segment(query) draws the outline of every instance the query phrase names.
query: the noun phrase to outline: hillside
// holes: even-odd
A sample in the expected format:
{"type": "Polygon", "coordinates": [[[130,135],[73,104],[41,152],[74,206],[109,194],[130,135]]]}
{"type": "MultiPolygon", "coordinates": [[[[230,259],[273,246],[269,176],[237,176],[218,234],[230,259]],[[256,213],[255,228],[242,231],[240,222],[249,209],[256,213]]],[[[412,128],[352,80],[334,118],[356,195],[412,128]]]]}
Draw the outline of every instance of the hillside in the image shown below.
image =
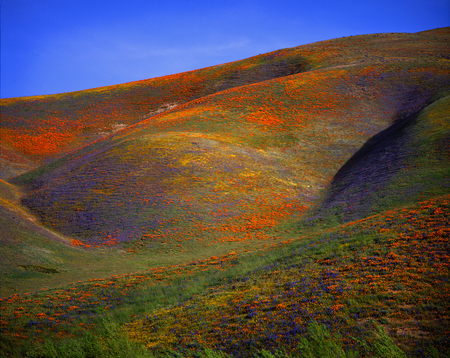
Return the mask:
{"type": "Polygon", "coordinates": [[[335,175],[318,208],[308,221],[314,221],[334,218],[341,223],[358,220],[384,210],[397,207],[402,204],[410,204],[429,198],[446,194],[449,189],[450,167],[449,163],[450,127],[450,97],[446,96],[442,98],[437,98],[434,102],[415,114],[379,133],[366,142],[362,148],[350,158],[335,175]]]}
{"type": "MultiPolygon", "coordinates": [[[[426,72],[436,67],[444,70],[448,52],[447,29],[439,29],[415,34],[379,34],[368,36],[358,36],[315,43],[294,48],[280,50],[243,60],[189,72],[124,84],[71,93],[23,98],[1,99],[2,126],[0,134],[2,149],[1,178],[5,179],[27,171],[28,167],[17,167],[23,161],[27,161],[29,166],[37,166],[91,141],[102,137],[176,106],[228,89],[312,70],[340,66],[362,65],[371,71],[370,64],[380,65],[386,61],[391,63],[391,71],[402,70],[402,63],[406,61],[415,69],[426,72]],[[423,66],[424,61],[430,63],[423,66]]],[[[364,83],[359,83],[359,90],[364,90],[364,83]]],[[[377,71],[372,71],[372,77],[377,75],[377,71]]]]}
{"type": "Polygon", "coordinates": [[[1,249],[0,264],[0,296],[4,297],[9,295],[32,291],[36,291],[45,287],[53,287],[63,285],[75,280],[86,280],[105,276],[105,271],[109,274],[129,272],[133,272],[142,267],[124,261],[121,256],[113,252],[88,252],[70,244],[70,239],[54,231],[43,226],[20,202],[21,191],[16,187],[0,179],[0,245],[1,249]]]}
{"type": "Polygon", "coordinates": [[[0,303],[0,353],[17,357],[28,349],[29,356],[63,355],[72,350],[88,355],[111,356],[121,350],[131,357],[171,354],[245,357],[257,352],[262,356],[310,354],[321,357],[339,351],[342,356],[433,356],[450,348],[445,338],[449,307],[448,237],[450,158],[450,27],[413,34],[379,34],[347,37],[282,50],[200,70],[119,85],[56,95],[2,100],[1,156],[0,206],[1,214],[0,303]],[[42,343],[33,348],[28,344],[35,338],[42,343]]]}
{"type": "MultiPolygon", "coordinates": [[[[138,240],[150,249],[159,247],[163,240],[171,250],[195,250],[198,244],[225,243],[232,241],[260,240],[266,238],[272,227],[295,212],[304,211],[331,181],[333,176],[370,137],[405,120],[431,103],[433,98],[449,88],[448,61],[442,58],[442,38],[437,35],[421,34],[415,42],[407,35],[362,36],[316,44],[316,52],[334,53],[335,63],[296,74],[230,89],[192,101],[151,117],[13,180],[24,188],[23,203],[38,216],[42,223],[78,241],[80,245],[110,245],[138,240]],[[421,36],[437,40],[438,45],[418,56],[415,48],[423,42],[421,36]],[[363,49],[370,49],[371,59],[365,60],[363,49]]],[[[308,52],[310,45],[289,51],[308,52]]]]}
{"type": "Polygon", "coordinates": [[[2,125],[0,135],[2,146],[2,168],[1,177],[5,179],[27,171],[29,167],[21,168],[20,164],[25,160],[37,166],[92,141],[106,136],[137,122],[185,103],[226,89],[259,82],[300,72],[310,66],[307,60],[290,50],[289,53],[278,51],[237,62],[173,75],[72,93],[22,98],[1,99],[2,125]]]}

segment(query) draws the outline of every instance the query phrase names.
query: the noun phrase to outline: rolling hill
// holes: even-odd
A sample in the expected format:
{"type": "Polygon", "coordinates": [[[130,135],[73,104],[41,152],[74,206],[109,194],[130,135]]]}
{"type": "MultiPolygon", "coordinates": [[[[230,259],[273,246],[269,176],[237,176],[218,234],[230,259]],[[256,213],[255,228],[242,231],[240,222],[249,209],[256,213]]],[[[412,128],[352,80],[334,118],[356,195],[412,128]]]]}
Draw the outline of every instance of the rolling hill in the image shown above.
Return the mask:
{"type": "Polygon", "coordinates": [[[434,102],[415,114],[379,133],[366,142],[362,148],[336,173],[316,213],[316,217],[310,216],[309,220],[323,220],[322,216],[339,218],[340,223],[362,219],[375,213],[399,206],[401,204],[409,204],[429,198],[446,194],[449,186],[449,143],[450,98],[448,95],[441,98],[437,98],[434,102]]]}
{"type": "MultiPolygon", "coordinates": [[[[255,349],[272,351],[303,346],[314,340],[315,328],[328,330],[344,351],[376,356],[383,345],[400,355],[395,346],[419,357],[410,339],[414,336],[427,352],[446,346],[445,340],[435,341],[426,332],[436,330],[440,338],[448,319],[422,307],[428,303],[447,315],[449,305],[433,290],[438,283],[448,290],[448,204],[450,168],[450,28],[444,28],[412,34],[379,34],[347,37],[277,51],[238,61],[180,74],[90,90],[46,96],[1,100],[1,164],[2,256],[0,260],[2,296],[47,287],[52,290],[76,280],[95,300],[86,299],[65,309],[78,311],[81,318],[99,311],[88,303],[109,310],[117,306],[109,300],[130,296],[127,286],[141,299],[121,302],[138,312],[133,323],[127,318],[129,337],[157,353],[178,348],[187,356],[206,347],[235,356],[248,356],[255,349]],[[142,295],[149,290],[140,284],[146,281],[170,287],[152,295],[166,302],[162,307],[142,295]],[[206,290],[216,291],[215,298],[204,296],[193,302],[192,294],[206,290]],[[395,345],[391,339],[399,327],[409,334],[395,345]],[[376,328],[368,319],[376,318],[388,333],[371,334],[376,328]],[[197,292],[186,291],[183,280],[197,280],[197,292]],[[408,307],[407,318],[395,315],[401,302],[408,307]],[[240,337],[230,333],[239,326],[253,332],[240,337]],[[396,271],[401,256],[410,277],[396,271]],[[406,295],[407,280],[417,296],[406,295]],[[108,284],[93,284],[113,275],[108,284]],[[185,321],[186,331],[171,316],[185,321]],[[374,268],[365,270],[369,255],[374,268]],[[228,332],[226,340],[219,338],[220,330],[228,332]],[[306,296],[298,296],[300,281],[306,296]],[[144,320],[144,310],[156,312],[144,320]],[[414,329],[411,320],[421,323],[420,329],[414,329]],[[354,281],[358,271],[366,280],[354,281]],[[353,338],[359,334],[368,346],[353,338]],[[417,243],[419,232],[426,247],[417,243]],[[196,322],[209,322],[204,330],[196,322]],[[308,274],[296,273],[301,266],[308,274]],[[299,320],[285,321],[285,315],[299,320]]],[[[60,315],[54,294],[40,320],[27,320],[15,306],[16,298],[8,298],[2,325],[10,346],[27,325],[40,335],[45,316],[60,315]],[[6,327],[14,315],[23,320],[16,332],[6,327]]],[[[68,314],[64,324],[87,323],[68,314]]],[[[30,317],[40,313],[30,304],[30,317]]]]}

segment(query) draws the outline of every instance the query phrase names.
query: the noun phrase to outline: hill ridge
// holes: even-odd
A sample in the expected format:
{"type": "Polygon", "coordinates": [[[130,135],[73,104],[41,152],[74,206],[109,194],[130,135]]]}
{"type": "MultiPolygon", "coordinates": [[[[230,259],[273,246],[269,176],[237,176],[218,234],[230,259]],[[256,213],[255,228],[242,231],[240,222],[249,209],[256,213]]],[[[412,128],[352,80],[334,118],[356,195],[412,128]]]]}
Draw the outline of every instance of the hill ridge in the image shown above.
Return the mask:
{"type": "MultiPolygon", "coordinates": [[[[256,83],[266,79],[307,71],[319,67],[336,65],[353,61],[347,56],[355,56],[365,62],[375,61],[375,57],[368,59],[364,56],[363,52],[368,44],[374,49],[385,40],[394,43],[393,39],[404,36],[408,47],[420,38],[427,38],[441,47],[449,28],[441,29],[442,34],[395,34],[367,35],[336,39],[279,50],[242,60],[172,75],[122,84],[69,93],[28,98],[1,99],[3,123],[1,135],[3,145],[7,144],[7,149],[21,155],[25,154],[36,165],[42,164],[43,160],[58,157],[68,151],[93,140],[102,132],[114,130],[114,126],[120,125],[124,126],[138,122],[140,118],[174,102],[174,95],[178,96],[177,103],[184,103],[190,99],[200,98],[208,94],[215,93],[227,87],[233,87],[251,82],[256,83]],[[34,129],[28,125],[28,129],[24,130],[23,125],[11,127],[11,123],[29,123],[27,119],[32,112],[34,129]],[[349,53],[349,40],[356,50],[349,53]],[[36,141],[41,142],[40,149],[36,151],[36,141]],[[96,111],[102,113],[102,117],[96,118],[96,111]],[[159,93],[154,92],[148,85],[152,85],[159,93]]],[[[384,49],[379,54],[387,55],[384,49]]],[[[10,166],[7,161],[1,166],[10,166]]],[[[2,178],[12,175],[5,173],[2,178]]]]}

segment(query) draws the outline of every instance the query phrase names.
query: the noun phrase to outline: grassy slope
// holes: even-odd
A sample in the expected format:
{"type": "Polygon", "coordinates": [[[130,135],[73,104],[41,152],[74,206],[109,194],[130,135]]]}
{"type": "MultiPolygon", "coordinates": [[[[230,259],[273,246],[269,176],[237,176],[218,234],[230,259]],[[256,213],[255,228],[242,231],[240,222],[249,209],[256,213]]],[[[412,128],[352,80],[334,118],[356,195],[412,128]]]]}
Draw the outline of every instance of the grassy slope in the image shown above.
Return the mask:
{"type": "Polygon", "coordinates": [[[357,220],[376,213],[405,204],[411,204],[432,197],[448,193],[450,176],[449,154],[450,132],[450,96],[444,96],[415,114],[381,132],[372,138],[343,166],[335,176],[324,196],[320,206],[309,220],[316,221],[334,219],[341,223],[357,220]]]}
{"type": "Polygon", "coordinates": [[[114,273],[132,272],[139,268],[127,261],[124,263],[121,255],[114,251],[92,253],[70,245],[70,240],[63,236],[42,226],[34,216],[20,204],[20,198],[22,194],[18,188],[10,184],[0,180],[0,225],[1,229],[0,242],[1,247],[0,266],[0,296],[4,297],[13,294],[39,290],[44,287],[54,287],[65,285],[69,282],[109,276],[114,273]]]}
{"type": "MultiPolygon", "coordinates": [[[[10,293],[11,289],[15,285],[14,281],[19,278],[26,268],[35,272],[49,272],[56,271],[64,255],[64,244],[69,245],[68,241],[60,236],[45,229],[38,224],[33,216],[20,206],[20,197],[21,193],[12,185],[2,181],[0,182],[1,204],[0,208],[1,212],[0,219],[2,230],[1,240],[2,252],[0,260],[1,284],[1,291],[2,295],[10,293]]],[[[37,275],[30,272],[29,275],[37,275]]]]}
{"type": "Polygon", "coordinates": [[[70,93],[44,96],[4,99],[0,101],[2,117],[2,127],[0,131],[2,146],[2,167],[1,177],[5,179],[27,171],[28,168],[20,168],[24,156],[35,167],[94,140],[98,139],[151,116],[195,99],[230,88],[284,76],[299,72],[310,66],[309,60],[299,55],[295,49],[277,51],[248,59],[189,72],[123,84],[70,93]]]}
{"type": "Polygon", "coordinates": [[[130,337],[159,352],[169,349],[180,351],[189,356],[188,352],[206,346],[222,350],[236,356],[250,356],[252,351],[264,349],[274,350],[281,349],[293,354],[301,354],[301,339],[308,335],[308,322],[317,321],[327,326],[333,339],[350,351],[356,349],[359,356],[392,357],[394,352],[365,352],[355,338],[370,340],[370,333],[377,325],[382,327],[404,351],[413,356],[427,356],[433,354],[445,357],[449,347],[447,338],[449,303],[448,241],[449,195],[374,215],[368,219],[302,238],[284,248],[245,258],[229,274],[233,279],[213,284],[203,294],[186,301],[159,309],[149,309],[147,317],[143,315],[127,326],[130,337]]]}
{"type": "MultiPolygon", "coordinates": [[[[448,268],[450,197],[446,195],[409,206],[401,207],[323,232],[314,228],[299,238],[300,233],[293,233],[294,240],[250,255],[229,255],[203,260],[195,265],[178,265],[158,268],[130,275],[117,275],[106,279],[72,284],[65,287],[5,298],[2,302],[0,339],[4,342],[0,349],[8,356],[20,356],[20,352],[26,352],[32,357],[43,357],[42,352],[84,356],[93,349],[93,343],[112,348],[111,336],[122,343],[113,353],[105,356],[137,356],[137,349],[124,338],[128,335],[132,340],[144,345],[159,357],[163,351],[175,350],[187,357],[199,353],[203,346],[218,349],[238,357],[246,357],[264,348],[272,352],[281,349],[293,354],[305,353],[304,337],[308,338],[315,347],[315,357],[334,356],[338,349],[344,349],[351,356],[382,357],[403,357],[396,345],[413,357],[445,357],[448,351],[449,275],[448,268]],[[318,336],[307,326],[315,320],[328,328],[318,336]],[[378,326],[392,338],[371,334],[378,326]],[[93,341],[86,333],[92,330],[98,335],[98,341],[93,341]],[[109,317],[106,333],[101,322],[104,316],[109,317]],[[117,326],[125,324],[125,332],[117,326]],[[75,338],[68,342],[60,338],[75,338]],[[321,334],[331,335],[323,340],[321,334]]],[[[140,356],[153,356],[142,352],[140,356]]]]}
{"type": "MultiPolygon", "coordinates": [[[[343,168],[335,177],[321,211],[323,219],[310,226],[300,225],[289,237],[296,238],[295,243],[266,255],[271,258],[266,262],[257,264],[254,270],[244,270],[230,283],[210,287],[210,293],[178,305],[156,311],[148,317],[134,322],[128,329],[131,336],[152,349],[176,349],[186,352],[196,343],[244,356],[254,348],[283,347],[294,354],[299,354],[300,336],[308,334],[307,323],[315,319],[330,327],[335,337],[342,335],[344,345],[354,341],[349,337],[367,334],[374,327],[370,320],[383,327],[406,352],[419,355],[420,350],[431,352],[431,345],[445,352],[450,348],[445,338],[448,326],[449,298],[449,205],[450,160],[448,154],[448,141],[450,137],[450,96],[437,100],[413,116],[372,138],[343,168]],[[342,226],[337,225],[333,215],[339,213],[342,226]],[[333,228],[326,230],[322,229],[324,222],[333,228]],[[332,214],[323,215],[332,209],[332,214]],[[338,204],[347,206],[335,208],[338,204]],[[278,256],[274,262],[272,255],[278,256]]],[[[248,264],[248,259],[242,259],[242,265],[248,264]]]]}
{"type": "MultiPolygon", "coordinates": [[[[313,319],[326,324],[341,347],[353,343],[351,336],[367,339],[370,318],[375,318],[407,351],[431,344],[444,353],[448,310],[448,196],[398,208],[382,196],[393,191],[401,198],[403,181],[425,198],[447,192],[442,182],[446,177],[448,126],[448,96],[436,101],[436,96],[448,86],[446,59],[438,56],[438,45],[435,54],[404,55],[421,47],[413,39],[445,36],[436,31],[423,34],[363,37],[330,41],[346,60],[367,56],[363,50],[345,49],[341,42],[354,45],[371,39],[370,47],[383,53],[371,67],[359,64],[343,67],[326,68],[227,91],[188,104],[159,115],[17,179],[28,193],[26,200],[42,211],[40,216],[47,225],[79,227],[88,216],[78,215],[87,208],[97,224],[80,226],[95,235],[109,227],[106,216],[110,212],[109,220],[125,219],[117,228],[134,227],[122,236],[80,235],[80,243],[94,245],[142,237],[131,249],[120,270],[134,260],[140,261],[152,254],[177,258],[179,263],[212,256],[193,265],[179,265],[78,284],[62,289],[6,298],[0,321],[4,350],[21,351],[16,342],[73,334],[80,338],[84,326],[96,324],[96,318],[116,307],[115,320],[129,322],[129,312],[140,318],[128,328],[130,336],[150,347],[188,350],[205,344],[228,352],[296,345],[301,333],[308,334],[306,324],[313,319]],[[352,178],[364,177],[382,185],[368,197],[394,209],[362,221],[324,232],[322,226],[296,227],[296,232],[281,230],[297,219],[294,213],[315,198],[338,170],[368,138],[393,124],[398,124],[369,143],[334,178],[321,214],[330,227],[329,208],[351,196],[352,201],[364,188],[352,178]],[[387,165],[375,167],[389,174],[388,180],[367,171],[364,162],[374,163],[397,151],[389,157],[387,165]],[[185,300],[209,286],[213,293],[157,312],[155,308],[185,300]],[[157,226],[142,228],[137,218],[141,212],[148,216],[143,221],[157,226]],[[257,254],[227,254],[231,249],[254,250],[257,254]],[[43,210],[57,204],[62,215],[43,210]],[[250,334],[233,336],[236,325],[250,334]],[[275,241],[280,250],[262,249],[275,241]],[[407,162],[398,170],[392,167],[400,161],[407,162]],[[142,319],[143,312],[153,313],[149,319],[142,319]],[[87,194],[76,189],[80,182],[87,194]],[[338,189],[350,185],[350,193],[338,189]],[[331,137],[322,130],[333,130],[331,137]]],[[[6,182],[1,189],[10,203],[18,198],[6,182]]],[[[342,220],[358,219],[346,206],[342,220]]],[[[356,205],[370,213],[366,199],[356,205]]],[[[100,250],[79,253],[94,253],[104,265],[100,250]]]]}
{"type": "Polygon", "coordinates": [[[368,36],[358,36],[321,42],[289,49],[280,50],[231,63],[174,75],[83,91],[47,96],[5,99],[1,99],[2,126],[0,133],[7,167],[1,173],[3,179],[27,170],[17,168],[16,161],[18,157],[24,157],[35,166],[101,137],[175,106],[227,89],[289,75],[300,72],[333,66],[346,66],[353,63],[366,65],[383,61],[387,58],[394,59],[398,62],[411,59],[416,56],[418,66],[422,66],[421,60],[431,61],[431,66],[446,59],[441,56],[448,50],[446,29],[442,29],[415,34],[383,34],[368,36]],[[12,173],[9,166],[15,169],[12,173]]]}
{"type": "Polygon", "coordinates": [[[195,100],[152,117],[14,180],[27,191],[23,201],[45,224],[77,240],[77,244],[93,246],[125,243],[130,252],[148,250],[153,253],[194,252],[213,244],[220,254],[228,251],[230,244],[242,243],[253,246],[278,237],[272,227],[296,212],[301,213],[330,181],[339,168],[372,136],[411,115],[432,101],[433,96],[449,87],[448,62],[439,55],[444,38],[432,33],[425,35],[378,35],[335,40],[294,49],[306,57],[317,55],[320,48],[338,63],[329,64],[329,57],[316,69],[255,84],[231,89],[195,100]],[[423,36],[435,41],[425,53],[417,55],[417,45],[422,44],[423,36]]]}

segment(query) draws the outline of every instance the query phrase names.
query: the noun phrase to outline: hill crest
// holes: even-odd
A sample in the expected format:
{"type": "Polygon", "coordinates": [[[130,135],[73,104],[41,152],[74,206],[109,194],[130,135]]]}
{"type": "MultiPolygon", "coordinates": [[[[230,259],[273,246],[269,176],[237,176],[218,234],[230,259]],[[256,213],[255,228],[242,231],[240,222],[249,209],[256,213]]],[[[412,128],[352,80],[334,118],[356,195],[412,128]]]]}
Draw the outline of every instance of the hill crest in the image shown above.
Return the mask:
{"type": "Polygon", "coordinates": [[[3,148],[1,177],[5,179],[45,163],[90,142],[113,132],[119,128],[131,125],[168,109],[172,106],[186,103],[224,90],[322,68],[359,64],[367,67],[371,64],[379,64],[383,62],[416,61],[410,56],[418,54],[431,63],[437,63],[446,59],[441,57],[448,52],[448,27],[415,34],[385,34],[363,35],[324,41],[292,48],[279,50],[238,61],[173,75],[82,91],[55,95],[5,99],[0,100],[2,115],[1,141],[3,148]],[[22,157],[28,161],[28,167],[22,169],[16,162],[16,157],[22,157]],[[370,51],[370,58],[364,53],[370,51]]]}

